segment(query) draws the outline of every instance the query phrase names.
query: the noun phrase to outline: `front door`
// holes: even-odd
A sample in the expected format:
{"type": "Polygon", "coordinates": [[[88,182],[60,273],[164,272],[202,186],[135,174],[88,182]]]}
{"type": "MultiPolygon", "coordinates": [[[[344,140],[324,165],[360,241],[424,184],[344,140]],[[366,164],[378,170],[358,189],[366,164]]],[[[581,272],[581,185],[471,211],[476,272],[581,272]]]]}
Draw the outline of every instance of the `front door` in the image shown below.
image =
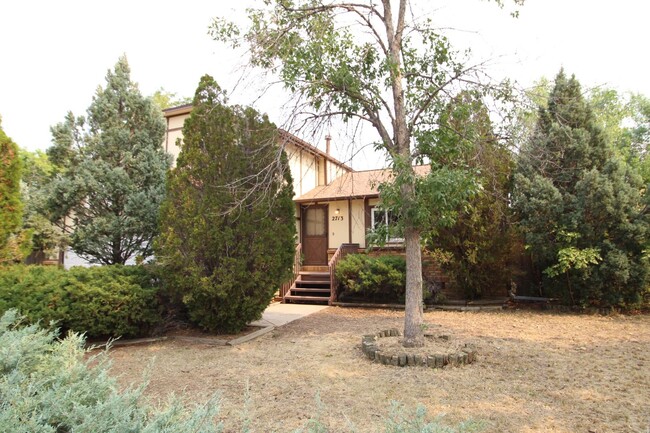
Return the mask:
{"type": "Polygon", "coordinates": [[[303,237],[302,242],[302,247],[305,265],[327,265],[327,251],[328,241],[327,236],[328,232],[327,227],[327,206],[320,205],[318,206],[306,206],[302,208],[302,233],[303,237]]]}

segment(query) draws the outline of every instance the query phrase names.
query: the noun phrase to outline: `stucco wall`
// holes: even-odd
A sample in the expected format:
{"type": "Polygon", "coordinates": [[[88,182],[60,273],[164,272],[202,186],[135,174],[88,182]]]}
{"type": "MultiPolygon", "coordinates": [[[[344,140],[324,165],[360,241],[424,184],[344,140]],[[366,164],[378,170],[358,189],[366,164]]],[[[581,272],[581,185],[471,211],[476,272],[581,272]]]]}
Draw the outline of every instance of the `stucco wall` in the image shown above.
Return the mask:
{"type": "Polygon", "coordinates": [[[349,243],[349,221],[350,215],[348,211],[348,205],[347,201],[334,201],[327,203],[329,204],[328,217],[329,218],[328,225],[329,230],[328,235],[328,248],[338,248],[343,243],[349,243]]]}

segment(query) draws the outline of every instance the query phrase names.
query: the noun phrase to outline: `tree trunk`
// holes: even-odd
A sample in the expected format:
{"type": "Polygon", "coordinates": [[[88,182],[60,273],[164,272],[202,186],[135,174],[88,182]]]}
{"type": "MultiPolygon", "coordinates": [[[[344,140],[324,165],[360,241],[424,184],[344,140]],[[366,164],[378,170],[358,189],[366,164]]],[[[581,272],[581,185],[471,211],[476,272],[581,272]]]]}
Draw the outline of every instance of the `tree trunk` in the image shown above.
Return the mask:
{"type": "Polygon", "coordinates": [[[420,237],[420,230],[414,227],[405,227],[405,234],[406,256],[406,289],[405,312],[404,334],[403,347],[419,347],[424,345],[423,325],[423,304],[422,281],[422,267],[420,237]]]}

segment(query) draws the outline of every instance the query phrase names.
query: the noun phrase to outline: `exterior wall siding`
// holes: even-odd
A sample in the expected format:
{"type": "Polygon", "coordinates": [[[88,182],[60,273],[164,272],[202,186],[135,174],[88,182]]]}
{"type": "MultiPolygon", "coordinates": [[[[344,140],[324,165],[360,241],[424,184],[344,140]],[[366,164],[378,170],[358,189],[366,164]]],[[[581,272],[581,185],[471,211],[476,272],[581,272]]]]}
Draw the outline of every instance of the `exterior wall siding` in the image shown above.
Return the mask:
{"type": "Polygon", "coordinates": [[[177,143],[182,139],[182,129],[185,121],[189,116],[189,114],[184,114],[167,118],[167,129],[163,146],[166,152],[172,156],[172,166],[175,166],[176,160],[181,150],[177,143]]]}

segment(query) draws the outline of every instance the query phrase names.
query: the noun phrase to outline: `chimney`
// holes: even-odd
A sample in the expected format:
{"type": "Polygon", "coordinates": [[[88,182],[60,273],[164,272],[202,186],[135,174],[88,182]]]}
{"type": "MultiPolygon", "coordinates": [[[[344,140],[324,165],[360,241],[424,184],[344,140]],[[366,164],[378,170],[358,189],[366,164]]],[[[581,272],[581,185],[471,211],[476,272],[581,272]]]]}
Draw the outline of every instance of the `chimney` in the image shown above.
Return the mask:
{"type": "Polygon", "coordinates": [[[330,155],[330,149],[331,137],[329,134],[325,136],[326,144],[326,154],[329,155],[330,155]]]}

